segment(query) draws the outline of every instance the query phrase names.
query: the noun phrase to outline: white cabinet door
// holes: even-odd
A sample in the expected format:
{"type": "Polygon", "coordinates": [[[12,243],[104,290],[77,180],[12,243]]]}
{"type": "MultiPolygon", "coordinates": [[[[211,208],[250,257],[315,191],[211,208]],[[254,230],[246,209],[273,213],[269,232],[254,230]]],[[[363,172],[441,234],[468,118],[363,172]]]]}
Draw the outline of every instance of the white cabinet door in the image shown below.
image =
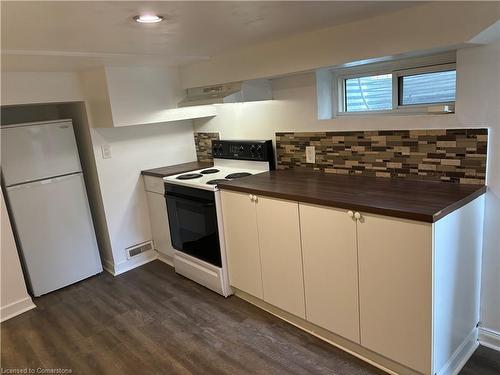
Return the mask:
{"type": "Polygon", "coordinates": [[[300,219],[304,272],[305,295],[307,315],[307,320],[319,326],[357,343],[360,343],[359,332],[358,275],[358,265],[356,241],[356,221],[347,215],[345,210],[300,204],[300,219]]]}
{"type": "Polygon", "coordinates": [[[360,315],[361,345],[422,373],[429,374],[431,370],[432,322],[432,224],[373,215],[363,215],[357,225],[358,237],[360,315]]]}
{"type": "Polygon", "coordinates": [[[221,195],[226,246],[230,284],[235,287],[258,298],[263,298],[261,265],[255,203],[251,200],[248,194],[226,191],[221,191],[221,195]]]}
{"type": "Polygon", "coordinates": [[[170,231],[167,213],[167,210],[165,198],[162,194],[155,193],[147,191],[146,193],[149,211],[153,240],[155,248],[157,251],[171,258],[173,257],[174,250],[171,244],[170,231]]]}
{"type": "Polygon", "coordinates": [[[257,210],[257,218],[260,249],[262,270],[263,293],[265,301],[299,317],[305,318],[305,308],[300,235],[298,203],[276,199],[259,197],[256,204],[257,210]]]}

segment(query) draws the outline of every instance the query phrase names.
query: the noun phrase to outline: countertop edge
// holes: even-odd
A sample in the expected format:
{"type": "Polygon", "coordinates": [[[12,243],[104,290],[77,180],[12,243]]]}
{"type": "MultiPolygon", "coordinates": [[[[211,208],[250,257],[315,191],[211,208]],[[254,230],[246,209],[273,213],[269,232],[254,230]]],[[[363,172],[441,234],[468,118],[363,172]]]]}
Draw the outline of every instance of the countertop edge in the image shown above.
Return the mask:
{"type": "Polygon", "coordinates": [[[146,176],[158,177],[159,178],[167,177],[168,175],[163,174],[155,172],[143,171],[141,171],[141,175],[146,176]]]}
{"type": "Polygon", "coordinates": [[[480,196],[486,192],[487,186],[485,185],[462,199],[457,201],[436,213],[432,214],[426,214],[415,212],[404,211],[380,207],[363,205],[347,202],[321,199],[304,196],[299,196],[292,194],[257,189],[226,184],[222,184],[218,187],[223,190],[227,190],[257,194],[264,196],[310,204],[322,206],[361,211],[369,213],[429,223],[434,223],[480,196]]]}
{"type": "Polygon", "coordinates": [[[483,184],[483,186],[462,199],[455,202],[443,209],[433,215],[433,221],[431,222],[436,222],[451,213],[464,206],[479,197],[487,192],[487,186],[483,184]]]}
{"type": "Polygon", "coordinates": [[[177,174],[189,172],[194,170],[199,169],[209,168],[213,166],[213,163],[205,162],[194,161],[190,162],[173,165],[162,167],[155,168],[141,171],[141,175],[162,178],[170,176],[177,174]],[[171,171],[165,172],[159,171],[162,169],[169,170],[171,171]]]}

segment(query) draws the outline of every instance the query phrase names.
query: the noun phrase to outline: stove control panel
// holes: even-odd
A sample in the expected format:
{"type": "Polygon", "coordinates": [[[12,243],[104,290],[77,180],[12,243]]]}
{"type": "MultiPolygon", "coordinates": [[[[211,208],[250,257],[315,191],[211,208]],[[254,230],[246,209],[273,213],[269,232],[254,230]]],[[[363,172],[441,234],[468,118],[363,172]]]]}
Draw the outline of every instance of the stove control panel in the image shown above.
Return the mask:
{"type": "Polygon", "coordinates": [[[271,169],[274,169],[274,154],[271,140],[253,141],[222,140],[221,140],[212,141],[212,153],[214,158],[226,159],[243,160],[264,161],[269,162],[272,167],[271,169]]]}

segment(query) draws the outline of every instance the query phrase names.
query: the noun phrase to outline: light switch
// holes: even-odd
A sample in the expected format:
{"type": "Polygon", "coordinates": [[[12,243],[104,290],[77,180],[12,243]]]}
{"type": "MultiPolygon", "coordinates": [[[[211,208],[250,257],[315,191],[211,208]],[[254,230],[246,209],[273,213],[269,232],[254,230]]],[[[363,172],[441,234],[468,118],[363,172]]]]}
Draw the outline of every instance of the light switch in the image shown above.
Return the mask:
{"type": "Polygon", "coordinates": [[[111,152],[111,148],[109,144],[106,144],[101,146],[102,156],[103,159],[110,159],[112,157],[111,152]]]}
{"type": "Polygon", "coordinates": [[[315,146],[307,146],[306,149],[306,163],[315,163],[315,146]]]}

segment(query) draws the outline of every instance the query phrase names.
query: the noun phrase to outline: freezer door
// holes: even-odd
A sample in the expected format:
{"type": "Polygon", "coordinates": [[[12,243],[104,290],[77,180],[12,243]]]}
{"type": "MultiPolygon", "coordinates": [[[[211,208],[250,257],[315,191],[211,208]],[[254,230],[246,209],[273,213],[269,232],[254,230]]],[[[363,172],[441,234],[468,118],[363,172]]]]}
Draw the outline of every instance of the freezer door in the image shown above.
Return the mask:
{"type": "Polygon", "coordinates": [[[19,236],[22,253],[33,293],[38,296],[63,287],[93,275],[102,271],[101,263],[85,190],[84,180],[81,173],[7,188],[7,194],[11,205],[15,227],[19,236]]]}
{"type": "Polygon", "coordinates": [[[1,155],[3,176],[6,186],[63,175],[81,171],[81,167],[73,129],[72,121],[59,122],[8,126],[1,129],[1,155]]]}

